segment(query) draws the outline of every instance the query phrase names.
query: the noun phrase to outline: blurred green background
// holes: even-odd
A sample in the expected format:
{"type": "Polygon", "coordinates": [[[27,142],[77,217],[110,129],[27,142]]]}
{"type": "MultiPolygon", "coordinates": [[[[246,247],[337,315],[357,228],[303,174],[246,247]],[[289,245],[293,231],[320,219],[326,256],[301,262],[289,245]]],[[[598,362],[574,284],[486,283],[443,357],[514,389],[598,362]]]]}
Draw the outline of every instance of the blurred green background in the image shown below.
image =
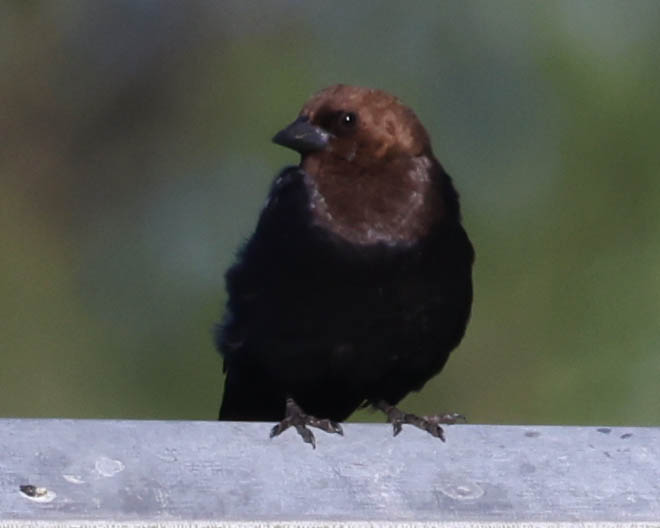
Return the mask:
{"type": "MultiPolygon", "coordinates": [[[[297,161],[296,154],[270,144],[271,135],[294,118],[305,99],[318,89],[339,82],[377,87],[395,93],[414,108],[432,135],[435,151],[461,191],[464,221],[477,250],[474,311],[467,336],[443,373],[402,404],[413,412],[462,411],[472,422],[660,425],[660,1],[579,1],[261,2],[89,1],[0,3],[0,416],[215,419],[221,394],[221,361],[212,344],[211,329],[225,301],[223,275],[241,241],[251,233],[270,181],[281,166],[297,161]]],[[[382,420],[382,416],[363,411],[354,420],[382,420]]]]}

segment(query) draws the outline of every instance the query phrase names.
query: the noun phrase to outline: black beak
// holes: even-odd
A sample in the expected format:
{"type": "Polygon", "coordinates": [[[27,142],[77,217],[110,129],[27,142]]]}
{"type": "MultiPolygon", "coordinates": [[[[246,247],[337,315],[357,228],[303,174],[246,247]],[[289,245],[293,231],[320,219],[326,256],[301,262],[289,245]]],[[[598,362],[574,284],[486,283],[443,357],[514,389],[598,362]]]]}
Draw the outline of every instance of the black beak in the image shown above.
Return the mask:
{"type": "Polygon", "coordinates": [[[301,116],[292,123],[275,135],[272,140],[275,143],[294,150],[302,154],[322,150],[328,145],[330,134],[324,130],[312,124],[306,116],[301,116]]]}

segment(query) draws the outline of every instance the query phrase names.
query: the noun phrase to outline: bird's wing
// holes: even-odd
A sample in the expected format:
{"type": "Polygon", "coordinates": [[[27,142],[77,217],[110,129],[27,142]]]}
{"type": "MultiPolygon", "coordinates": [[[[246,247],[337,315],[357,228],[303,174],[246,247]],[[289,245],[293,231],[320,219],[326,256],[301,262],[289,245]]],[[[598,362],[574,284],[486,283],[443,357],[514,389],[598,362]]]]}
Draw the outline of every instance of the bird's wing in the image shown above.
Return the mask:
{"type": "Polygon", "coordinates": [[[304,245],[305,231],[309,226],[308,197],[303,173],[297,166],[285,168],[274,180],[258,221],[255,231],[242,248],[234,265],[228,269],[225,278],[228,295],[227,308],[222,321],[216,330],[216,342],[225,357],[229,359],[245,345],[246,337],[255,333],[255,327],[264,318],[255,312],[264,310],[264,292],[270,291],[287,271],[290,266],[292,253],[304,245]]]}

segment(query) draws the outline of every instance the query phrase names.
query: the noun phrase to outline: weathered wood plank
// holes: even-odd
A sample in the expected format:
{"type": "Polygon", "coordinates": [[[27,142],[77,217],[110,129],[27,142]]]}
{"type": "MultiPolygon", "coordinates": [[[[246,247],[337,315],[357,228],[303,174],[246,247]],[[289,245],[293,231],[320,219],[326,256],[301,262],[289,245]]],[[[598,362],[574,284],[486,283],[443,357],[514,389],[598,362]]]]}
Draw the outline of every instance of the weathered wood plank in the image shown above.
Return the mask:
{"type": "Polygon", "coordinates": [[[660,526],[660,428],[619,428],[455,425],[448,427],[446,444],[410,427],[393,439],[389,425],[345,424],[345,437],[317,432],[317,450],[313,450],[292,431],[272,440],[268,438],[270,424],[244,423],[67,420],[0,420],[0,526],[72,525],[158,525],[190,523],[206,526],[230,526],[240,521],[268,525],[361,525],[404,522],[448,526],[496,526],[526,523],[615,524],[660,526]]]}

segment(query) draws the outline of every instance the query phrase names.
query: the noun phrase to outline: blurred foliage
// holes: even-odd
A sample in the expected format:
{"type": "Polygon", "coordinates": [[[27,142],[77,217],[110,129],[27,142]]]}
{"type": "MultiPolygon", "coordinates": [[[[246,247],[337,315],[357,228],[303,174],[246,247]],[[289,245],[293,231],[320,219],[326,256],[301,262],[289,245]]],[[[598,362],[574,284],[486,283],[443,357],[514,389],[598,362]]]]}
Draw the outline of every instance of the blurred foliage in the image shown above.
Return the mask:
{"type": "MultiPolygon", "coordinates": [[[[317,89],[339,82],[378,87],[396,93],[417,112],[432,134],[435,151],[461,190],[465,224],[477,248],[475,307],[467,336],[443,373],[403,404],[412,411],[461,410],[474,422],[619,424],[660,425],[660,219],[660,4],[656,1],[470,1],[370,2],[138,1],[78,2],[0,2],[0,353],[0,416],[214,419],[221,395],[221,361],[212,344],[211,329],[224,304],[223,274],[240,242],[251,233],[270,180],[282,165],[296,161],[295,155],[268,143],[271,135],[294,117],[303,101],[317,89]]],[[[382,419],[364,410],[353,419],[382,419]]]]}

